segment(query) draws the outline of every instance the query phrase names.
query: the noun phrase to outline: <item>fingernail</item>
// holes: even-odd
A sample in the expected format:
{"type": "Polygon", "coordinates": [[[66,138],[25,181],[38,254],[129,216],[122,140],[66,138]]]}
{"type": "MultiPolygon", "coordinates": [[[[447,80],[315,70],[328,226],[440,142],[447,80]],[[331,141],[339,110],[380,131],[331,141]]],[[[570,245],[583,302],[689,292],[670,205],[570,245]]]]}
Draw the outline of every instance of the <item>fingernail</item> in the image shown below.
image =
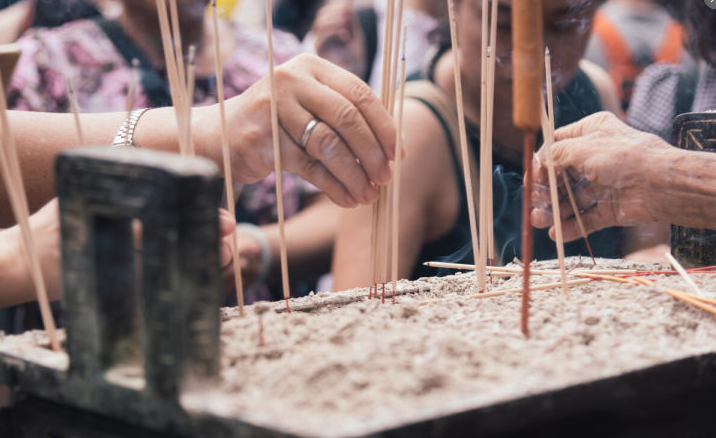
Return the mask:
{"type": "Polygon", "coordinates": [[[376,189],[371,185],[369,185],[364,191],[364,196],[366,200],[367,203],[370,203],[376,200],[378,196],[378,193],[376,189]]]}

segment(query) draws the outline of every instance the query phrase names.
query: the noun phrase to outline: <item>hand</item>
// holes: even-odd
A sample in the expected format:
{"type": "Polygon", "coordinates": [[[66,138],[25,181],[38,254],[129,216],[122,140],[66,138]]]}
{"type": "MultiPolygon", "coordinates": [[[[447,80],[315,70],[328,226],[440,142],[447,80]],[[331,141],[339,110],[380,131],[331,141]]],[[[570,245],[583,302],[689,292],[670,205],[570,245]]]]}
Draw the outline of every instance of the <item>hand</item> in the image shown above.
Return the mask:
{"type": "MultiPolygon", "coordinates": [[[[249,233],[241,232],[239,228],[238,233],[238,248],[240,260],[242,283],[245,289],[251,287],[256,280],[260,277],[262,268],[262,249],[261,245],[256,238],[249,233]]],[[[229,263],[223,270],[225,289],[235,292],[235,288],[233,264],[229,263]]]]}
{"type": "MultiPolygon", "coordinates": [[[[382,186],[390,181],[391,173],[388,161],[395,158],[395,125],[392,118],[368,86],[357,77],[316,56],[303,54],[276,68],[277,99],[282,167],[299,175],[319,188],[340,206],[349,207],[372,202],[377,198],[377,192],[371,182],[382,186]],[[307,124],[315,118],[320,120],[306,142],[305,149],[299,145],[307,124]]],[[[227,101],[227,116],[232,153],[233,177],[239,182],[254,182],[268,175],[274,168],[270,113],[270,86],[268,77],[264,77],[241,95],[227,101]]],[[[221,164],[220,131],[218,127],[218,109],[214,106],[197,109],[197,117],[194,117],[198,152],[221,164]]]]}
{"type": "MultiPolygon", "coordinates": [[[[648,164],[660,160],[673,149],[659,137],[632,129],[611,113],[600,112],[556,131],[552,152],[559,183],[563,181],[561,172],[568,175],[578,206],[585,210],[581,215],[587,233],[611,226],[627,226],[657,220],[646,201],[655,169],[648,164]]],[[[541,149],[534,163],[535,187],[532,194],[533,208],[531,215],[532,224],[536,227],[543,228],[554,224],[550,204],[545,149],[541,149]]],[[[562,217],[562,228],[565,241],[570,241],[582,237],[571,205],[563,186],[560,192],[560,209],[562,217]]],[[[550,228],[550,236],[554,238],[554,228],[550,228]]]]}
{"type": "Polygon", "coordinates": [[[224,269],[231,267],[232,257],[231,242],[232,236],[232,232],[236,225],[236,221],[226,209],[219,208],[219,222],[220,244],[220,266],[224,269]]]}
{"type": "Polygon", "coordinates": [[[315,43],[315,49],[318,56],[335,64],[366,80],[366,56],[365,37],[356,14],[353,10],[350,2],[340,1],[330,2],[318,11],[311,30],[315,43]]]}
{"type": "MultiPolygon", "coordinates": [[[[14,305],[36,300],[36,295],[19,226],[16,225],[0,232],[0,257],[3,261],[0,267],[5,275],[0,275],[0,307],[14,305]]],[[[30,217],[30,227],[32,231],[36,252],[38,256],[49,299],[54,301],[61,298],[60,253],[59,211],[56,197],[30,217]]]]}

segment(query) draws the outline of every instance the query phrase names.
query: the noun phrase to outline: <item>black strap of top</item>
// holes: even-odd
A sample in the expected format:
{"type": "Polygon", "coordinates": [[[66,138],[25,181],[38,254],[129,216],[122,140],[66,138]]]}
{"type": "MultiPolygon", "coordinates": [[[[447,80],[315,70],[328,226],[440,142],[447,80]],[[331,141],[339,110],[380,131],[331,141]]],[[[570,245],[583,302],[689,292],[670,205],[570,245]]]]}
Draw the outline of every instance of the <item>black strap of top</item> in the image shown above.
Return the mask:
{"type": "Polygon", "coordinates": [[[130,66],[135,58],[140,62],[140,78],[142,87],[149,99],[153,107],[157,107],[172,106],[171,98],[166,81],[161,75],[154,70],[145,54],[138,49],[124,32],[118,22],[101,18],[97,18],[94,20],[112,42],[117,50],[123,57],[130,66]]]}
{"type": "Polygon", "coordinates": [[[361,27],[365,36],[366,58],[366,68],[363,79],[367,81],[369,80],[372,72],[374,61],[377,51],[378,40],[377,25],[377,16],[374,8],[370,7],[357,10],[357,16],[361,27]]]}

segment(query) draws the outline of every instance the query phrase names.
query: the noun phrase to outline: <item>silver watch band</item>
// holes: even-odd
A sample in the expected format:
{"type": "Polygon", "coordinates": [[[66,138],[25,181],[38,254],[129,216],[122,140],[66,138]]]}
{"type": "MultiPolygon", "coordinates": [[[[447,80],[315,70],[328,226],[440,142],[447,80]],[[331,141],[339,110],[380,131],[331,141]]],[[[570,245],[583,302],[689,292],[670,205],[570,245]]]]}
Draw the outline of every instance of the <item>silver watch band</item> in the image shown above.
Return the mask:
{"type": "Polygon", "coordinates": [[[148,108],[133,110],[120,127],[113,141],[112,146],[135,146],[133,142],[133,137],[135,128],[141,116],[150,109],[148,108]]]}

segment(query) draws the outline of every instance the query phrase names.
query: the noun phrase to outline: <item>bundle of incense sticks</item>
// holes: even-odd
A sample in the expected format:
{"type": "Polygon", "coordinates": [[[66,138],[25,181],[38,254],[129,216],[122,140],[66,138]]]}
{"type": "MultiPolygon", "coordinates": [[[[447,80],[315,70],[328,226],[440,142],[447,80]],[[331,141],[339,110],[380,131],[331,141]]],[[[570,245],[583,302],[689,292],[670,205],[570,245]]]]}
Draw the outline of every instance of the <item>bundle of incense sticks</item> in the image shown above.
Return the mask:
{"type": "Polygon", "coordinates": [[[42,274],[41,267],[29,221],[29,208],[22,176],[16,147],[10,129],[7,111],[7,106],[4,81],[0,73],[0,125],[2,145],[0,149],[0,172],[8,195],[15,220],[19,226],[32,281],[40,308],[42,321],[50,341],[52,349],[56,351],[60,351],[60,345],[57,337],[56,328],[50,305],[45,283],[42,274]]]}
{"type": "MultiPolygon", "coordinates": [[[[370,276],[376,298],[378,293],[378,283],[382,284],[382,298],[384,302],[385,284],[391,271],[389,264],[394,257],[387,257],[390,250],[392,222],[390,217],[397,217],[399,213],[397,207],[393,208],[397,204],[397,200],[391,199],[395,190],[395,177],[391,184],[378,187],[378,199],[373,207],[371,230],[371,247],[370,276]]],[[[396,21],[396,9],[394,0],[387,0],[386,15],[382,57],[381,88],[380,98],[385,108],[392,114],[395,108],[396,82],[400,41],[400,31],[402,27],[403,7],[403,0],[398,1],[396,21]]],[[[392,231],[398,233],[397,226],[392,231]]]]}

